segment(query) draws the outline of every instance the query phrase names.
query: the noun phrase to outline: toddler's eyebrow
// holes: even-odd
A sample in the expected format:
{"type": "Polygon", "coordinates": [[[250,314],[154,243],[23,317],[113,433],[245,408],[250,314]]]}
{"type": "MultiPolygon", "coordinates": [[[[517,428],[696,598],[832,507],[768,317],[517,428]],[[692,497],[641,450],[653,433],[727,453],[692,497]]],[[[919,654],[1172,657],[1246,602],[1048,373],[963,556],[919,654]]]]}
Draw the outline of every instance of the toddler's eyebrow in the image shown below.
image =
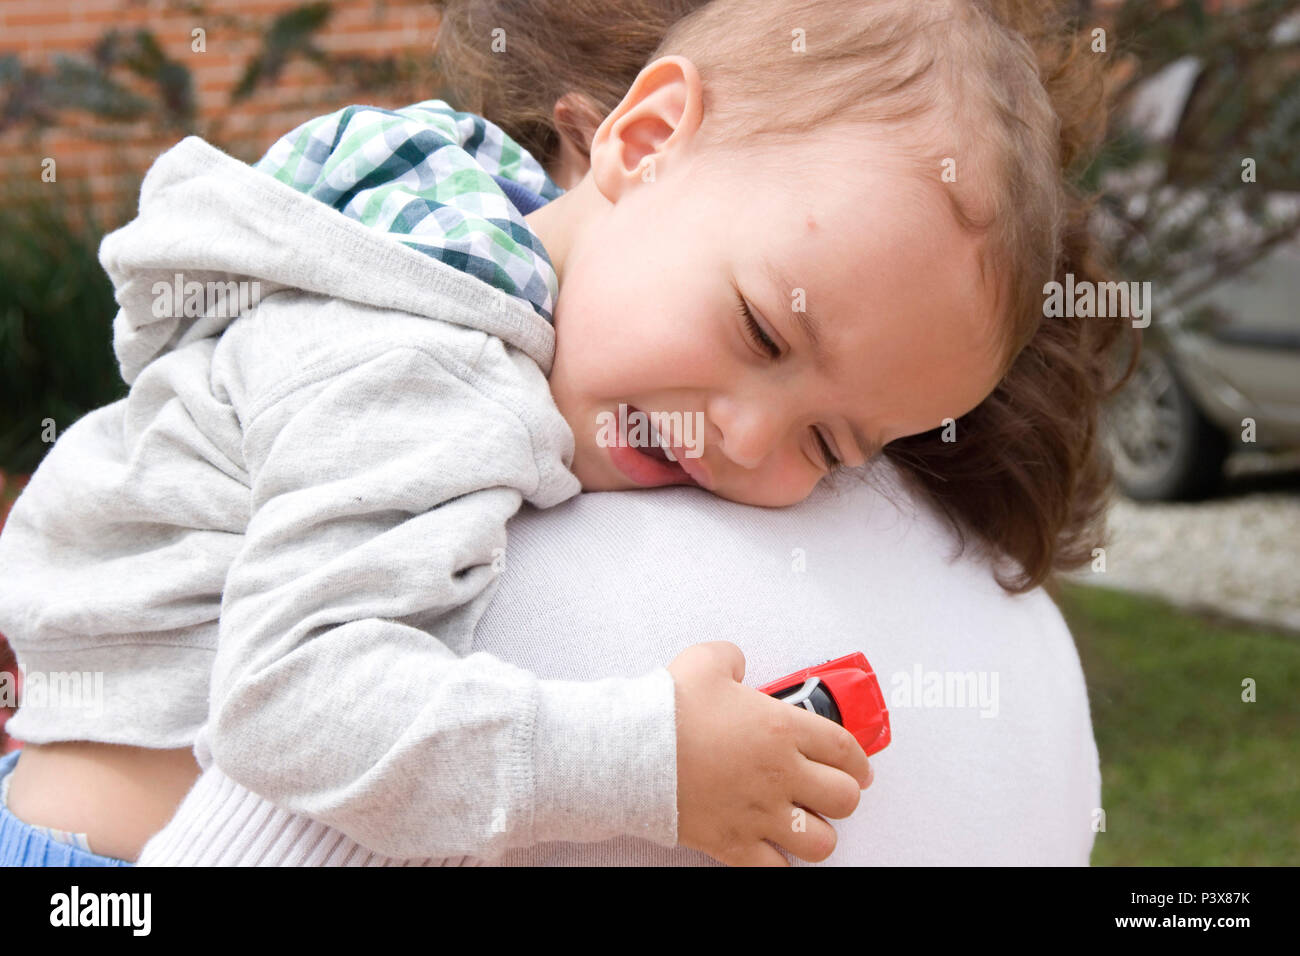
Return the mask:
{"type": "MultiPolygon", "coordinates": [[[[829,357],[820,337],[820,320],[808,309],[801,310],[789,309],[811,347],[815,366],[821,371],[826,371],[829,364],[829,357]]],[[[777,266],[767,262],[765,271],[770,281],[775,283],[783,300],[790,304],[793,291],[798,288],[777,266]]]]}
{"type": "MultiPolygon", "coordinates": [[[[813,354],[815,367],[820,371],[825,372],[829,364],[827,351],[820,337],[820,320],[806,308],[802,311],[791,308],[790,312],[807,340],[813,354]]],[[[766,263],[765,270],[767,277],[777,286],[780,296],[788,302],[797,286],[777,267],[771,263],[766,263]]],[[[879,453],[881,447],[876,442],[868,440],[851,420],[848,424],[853,438],[863,459],[869,461],[879,453]]]]}

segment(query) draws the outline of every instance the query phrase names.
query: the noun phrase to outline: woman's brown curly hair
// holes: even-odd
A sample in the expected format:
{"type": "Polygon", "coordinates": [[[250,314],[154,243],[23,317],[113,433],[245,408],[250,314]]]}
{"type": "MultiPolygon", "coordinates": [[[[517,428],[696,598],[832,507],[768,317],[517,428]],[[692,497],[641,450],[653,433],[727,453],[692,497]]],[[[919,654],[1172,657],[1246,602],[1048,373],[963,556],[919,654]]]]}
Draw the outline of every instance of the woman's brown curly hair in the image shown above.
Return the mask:
{"type": "MultiPolygon", "coordinates": [[[[1085,565],[1105,536],[1104,517],[1111,484],[1110,462],[1099,437],[1101,405],[1126,376],[1116,374],[1115,353],[1121,339],[1127,339],[1136,359],[1136,332],[1124,318],[1040,318],[1034,332],[993,394],[956,424],[963,441],[944,443],[938,430],[894,441],[883,452],[944,511],[960,534],[969,533],[1013,558],[1019,567],[1002,571],[998,579],[1009,591],[1024,592],[1045,581],[1052,572],[1085,565]]],[[[1062,17],[1059,3],[1042,0],[1003,0],[990,4],[1001,21],[1027,38],[1036,55],[1041,80],[1058,118],[1061,171],[1066,183],[1066,203],[1055,281],[1072,272],[1076,281],[1102,282],[1108,279],[1108,264],[1088,226],[1095,200],[1068,185],[1094,155],[1104,133],[1107,113],[1104,59],[1091,51],[1088,38],[1062,17]]]]}
{"type": "MultiPolygon", "coordinates": [[[[995,219],[978,224],[1000,238],[1000,247],[1023,250],[1010,271],[1008,309],[1011,345],[1006,376],[990,397],[955,423],[959,441],[943,441],[943,428],[891,442],[882,453],[950,519],[963,544],[968,538],[1013,561],[996,572],[1003,587],[1019,593],[1043,583],[1053,572],[1085,564],[1100,541],[1111,474],[1098,434],[1101,402],[1115,386],[1112,352],[1126,325],[1122,319],[1042,318],[1042,287],[1047,278],[1102,282],[1107,275],[1088,227],[1092,202],[1063,184],[1095,151],[1105,128],[1104,56],[1095,55],[1057,0],[955,0],[932,4],[943,14],[960,13],[955,30],[996,32],[1007,49],[1007,32],[1024,38],[1030,59],[1027,93],[1007,82],[1005,63],[980,59],[985,43],[945,39],[942,20],[898,4],[901,18],[913,18],[913,31],[924,30],[992,75],[1004,99],[990,93],[990,106],[1013,128],[1020,110],[1052,114],[1041,128],[1011,132],[1054,156],[1055,182],[1040,181],[1037,193],[1048,208],[1039,216],[974,199],[973,205],[995,210],[995,219]]],[[[700,0],[444,0],[437,50],[441,72],[457,96],[457,106],[488,116],[547,166],[558,157],[560,132],[555,127],[553,105],[565,93],[581,93],[601,118],[614,109],[640,70],[658,52],[697,49],[706,83],[737,83],[735,101],[769,102],[772,95],[743,86],[756,76],[759,84],[801,82],[798,73],[785,80],[771,75],[786,66],[776,59],[765,69],[731,70],[731,54],[709,52],[724,46],[737,8],[746,7],[746,23],[775,6],[747,0],[727,0],[710,9],[700,0]],[[505,51],[493,52],[492,33],[504,29],[505,51]]],[[[887,94],[935,71],[950,83],[967,67],[927,55],[909,56],[890,51],[881,68],[911,71],[882,79],[887,94]]],[[[1013,187],[1040,170],[1004,147],[1013,187]]],[[[816,34],[878,49],[877,27],[864,20],[863,39],[844,39],[848,27],[816,34]]],[[[834,70],[861,58],[860,50],[842,49],[829,53],[834,70]]],[[[799,4],[806,17],[825,17],[828,5],[799,4]]],[[[821,99],[844,94],[845,84],[836,80],[821,99]]],[[[978,218],[959,206],[955,211],[968,226],[978,218]]],[[[752,120],[741,117],[734,126],[753,129],[752,120]]],[[[803,75],[818,68],[814,58],[803,75]]]]}

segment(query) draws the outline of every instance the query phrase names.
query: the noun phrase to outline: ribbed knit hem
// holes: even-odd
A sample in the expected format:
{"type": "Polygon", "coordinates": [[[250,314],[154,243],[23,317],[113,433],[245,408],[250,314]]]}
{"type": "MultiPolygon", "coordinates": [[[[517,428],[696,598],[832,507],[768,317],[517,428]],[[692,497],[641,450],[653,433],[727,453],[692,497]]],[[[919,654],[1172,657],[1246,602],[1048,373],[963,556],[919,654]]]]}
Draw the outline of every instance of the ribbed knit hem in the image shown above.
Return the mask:
{"type": "Polygon", "coordinates": [[[481,865],[482,861],[468,857],[440,859],[395,859],[375,854],[339,831],[307,817],[279,808],[224,775],[214,766],[205,771],[183,801],[172,820],[145,845],[136,864],[140,866],[442,866],[481,865]]]}

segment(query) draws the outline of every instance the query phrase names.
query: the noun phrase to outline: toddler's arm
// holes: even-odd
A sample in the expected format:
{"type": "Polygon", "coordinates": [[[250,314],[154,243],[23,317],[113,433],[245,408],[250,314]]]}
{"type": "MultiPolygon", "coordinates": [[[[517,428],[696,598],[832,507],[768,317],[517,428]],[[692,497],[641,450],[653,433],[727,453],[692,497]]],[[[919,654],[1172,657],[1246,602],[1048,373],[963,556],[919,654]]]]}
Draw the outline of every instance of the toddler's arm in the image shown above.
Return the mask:
{"type": "Polygon", "coordinates": [[[227,332],[217,366],[242,371],[254,365],[239,358],[307,341],[330,343],[286,361],[302,368],[277,383],[243,381],[235,370],[226,376],[243,429],[253,508],[243,547],[226,580],[207,740],[215,762],[231,778],[280,806],[325,822],[382,854],[399,857],[495,855],[508,847],[553,839],[592,840],[628,831],[668,845],[677,841],[673,680],[663,667],[639,678],[590,682],[544,681],[484,653],[459,658],[492,591],[508,521],[525,497],[546,506],[578,490],[542,470],[539,433],[564,427],[557,411],[505,405],[513,365],[499,340],[449,326],[443,348],[429,335],[398,336],[413,322],[315,297],[286,293],[265,299],[257,315],[227,332]],[[465,342],[481,343],[476,362],[465,352],[465,342]]]}

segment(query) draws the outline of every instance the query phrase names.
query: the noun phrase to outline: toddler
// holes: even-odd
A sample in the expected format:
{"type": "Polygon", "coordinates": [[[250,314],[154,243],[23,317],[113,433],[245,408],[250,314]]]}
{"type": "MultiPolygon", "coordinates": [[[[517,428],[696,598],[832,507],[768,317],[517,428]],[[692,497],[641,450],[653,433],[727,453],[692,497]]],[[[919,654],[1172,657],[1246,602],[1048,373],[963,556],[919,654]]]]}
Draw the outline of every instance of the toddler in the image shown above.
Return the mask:
{"type": "MultiPolygon", "coordinates": [[[[834,834],[822,819],[850,814],[870,771],[847,731],[740,686],[742,660],[731,646],[698,645],[652,675],[590,683],[543,681],[481,653],[461,658],[505,553],[505,523],[524,501],[545,508],[583,491],[688,483],[734,501],[773,507],[799,502],[832,470],[861,466],[884,446],[965,418],[995,393],[1038,328],[1037,294],[1057,265],[1064,205],[1055,117],[1025,42],[977,2],[790,3],[718,0],[678,24],[591,141],[589,174],[564,194],[494,125],[435,101],[392,113],[356,106],[305,125],[250,169],[192,138],[162,156],[143,185],[139,218],[106,240],[101,255],[119,293],[115,345],[131,395],[69,428],[33,479],[0,539],[0,622],[25,666],[106,671],[105,738],[170,747],[187,732],[172,676],[209,667],[210,710],[195,747],[206,774],[140,862],[341,862],[493,857],[512,845],[633,833],[737,863],[784,863],[771,843],[807,860],[825,858],[834,834]],[[652,421],[638,438],[607,426],[630,415],[652,421]],[[796,806],[813,810],[806,832],[789,825],[796,806]]],[[[12,731],[30,742],[66,739],[65,714],[19,711],[12,731]]],[[[671,599],[651,612],[671,626],[671,599]]]]}

